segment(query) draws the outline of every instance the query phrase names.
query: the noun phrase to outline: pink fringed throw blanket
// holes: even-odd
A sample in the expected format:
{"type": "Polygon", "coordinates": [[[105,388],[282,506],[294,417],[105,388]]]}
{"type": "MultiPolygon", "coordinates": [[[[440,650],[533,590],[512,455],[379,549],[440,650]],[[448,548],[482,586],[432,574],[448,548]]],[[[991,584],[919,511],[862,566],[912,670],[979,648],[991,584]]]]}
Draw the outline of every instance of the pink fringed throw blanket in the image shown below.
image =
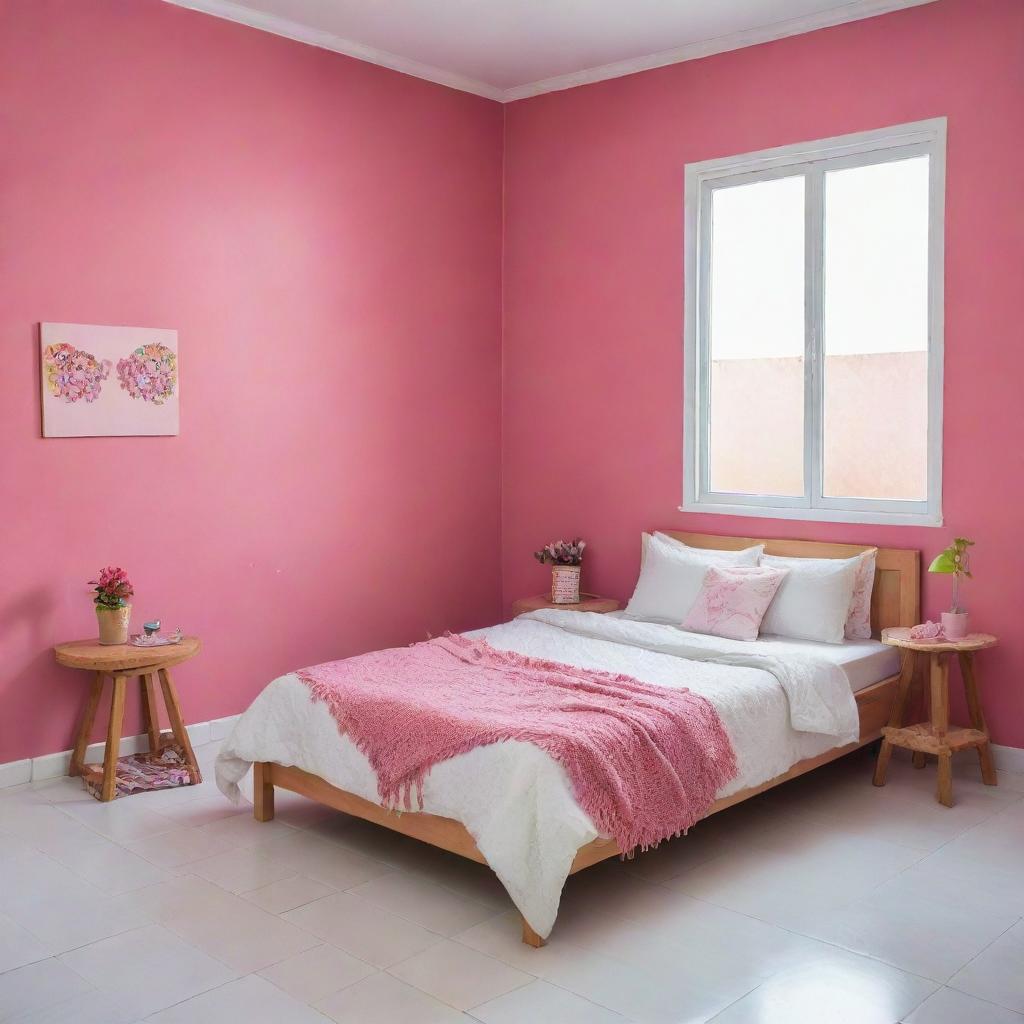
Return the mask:
{"type": "Polygon", "coordinates": [[[333,715],[343,736],[347,735],[367,757],[376,774],[382,804],[410,808],[415,787],[422,807],[422,782],[433,765],[474,748],[504,740],[525,740],[542,748],[568,772],[576,799],[602,834],[612,835],[623,852],[646,848],[682,832],[706,814],[719,788],[736,774],[735,754],[716,710],[708,700],[685,689],[669,689],[633,679],[496,650],[484,641],[449,634],[411,647],[379,651],[302,670],[298,674],[333,715]]]}

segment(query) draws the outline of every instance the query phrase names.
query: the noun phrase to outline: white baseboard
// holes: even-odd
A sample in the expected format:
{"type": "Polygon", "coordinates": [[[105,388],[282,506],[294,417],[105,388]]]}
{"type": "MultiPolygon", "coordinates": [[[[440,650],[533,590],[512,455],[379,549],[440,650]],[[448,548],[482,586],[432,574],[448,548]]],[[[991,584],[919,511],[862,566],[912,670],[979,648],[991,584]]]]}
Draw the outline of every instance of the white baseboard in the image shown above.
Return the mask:
{"type": "Polygon", "coordinates": [[[234,716],[211,720],[208,724],[210,728],[210,741],[218,741],[226,738],[240,716],[235,714],[234,716]]]}
{"type": "MultiPolygon", "coordinates": [[[[68,750],[12,762],[0,764],[0,789],[21,784],[67,776],[72,752],[68,750]]],[[[224,739],[240,716],[236,715],[210,721],[197,723],[186,726],[191,742],[197,746],[213,741],[224,739]]],[[[119,756],[129,755],[148,749],[148,738],[146,733],[122,738],[119,747],[119,756]]],[[[99,742],[88,745],[86,753],[86,761],[96,762],[102,759],[105,743],[99,742]]]]}
{"type": "Polygon", "coordinates": [[[991,749],[997,770],[1019,773],[1024,773],[1024,748],[992,744],[991,749]]]}

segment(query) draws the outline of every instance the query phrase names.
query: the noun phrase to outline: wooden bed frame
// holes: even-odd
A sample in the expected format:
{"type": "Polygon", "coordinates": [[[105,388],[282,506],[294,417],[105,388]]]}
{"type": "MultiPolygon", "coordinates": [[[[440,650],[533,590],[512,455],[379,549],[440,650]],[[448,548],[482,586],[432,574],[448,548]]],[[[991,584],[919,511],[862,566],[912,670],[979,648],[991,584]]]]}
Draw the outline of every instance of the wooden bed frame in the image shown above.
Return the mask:
{"type": "MultiPolygon", "coordinates": [[[[469,832],[456,820],[421,812],[394,812],[332,785],[321,778],[294,767],[265,762],[254,764],[254,817],[261,822],[274,818],[274,787],[290,790],[333,808],[483,864],[488,864],[469,832]]],[[[915,625],[919,618],[919,554],[918,550],[878,548],[871,614],[873,635],[877,637],[884,628],[915,625]]],[[[857,741],[794,764],[786,773],[718,801],[709,810],[709,816],[877,740],[883,726],[889,723],[900,675],[891,676],[856,693],[861,732],[857,741]]],[[[792,557],[849,558],[871,549],[871,546],[724,536],[663,531],[693,547],[735,550],[763,543],[767,554],[792,557]]],[[[599,838],[579,848],[570,870],[570,875],[621,852],[614,840],[599,838]]],[[[523,942],[535,947],[543,946],[544,941],[523,918],[523,942]]],[[[912,662],[904,659],[903,672],[912,662]]]]}

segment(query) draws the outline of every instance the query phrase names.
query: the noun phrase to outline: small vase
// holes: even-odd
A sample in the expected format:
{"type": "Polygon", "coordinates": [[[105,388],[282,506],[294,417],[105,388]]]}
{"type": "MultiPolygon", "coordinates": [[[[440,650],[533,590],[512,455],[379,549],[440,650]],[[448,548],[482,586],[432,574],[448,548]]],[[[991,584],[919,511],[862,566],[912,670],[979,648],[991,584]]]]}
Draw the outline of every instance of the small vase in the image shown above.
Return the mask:
{"type": "Polygon", "coordinates": [[[581,566],[575,565],[554,565],[552,569],[551,602],[555,604],[571,604],[578,603],[580,599],[580,582],[581,566]]]}
{"type": "Polygon", "coordinates": [[[968,612],[942,612],[941,617],[941,622],[944,635],[949,640],[960,640],[968,635],[968,612]]]}
{"type": "Polygon", "coordinates": [[[108,608],[96,605],[96,611],[99,628],[99,644],[104,645],[116,645],[128,643],[128,629],[131,612],[131,604],[116,608],[108,608]]]}

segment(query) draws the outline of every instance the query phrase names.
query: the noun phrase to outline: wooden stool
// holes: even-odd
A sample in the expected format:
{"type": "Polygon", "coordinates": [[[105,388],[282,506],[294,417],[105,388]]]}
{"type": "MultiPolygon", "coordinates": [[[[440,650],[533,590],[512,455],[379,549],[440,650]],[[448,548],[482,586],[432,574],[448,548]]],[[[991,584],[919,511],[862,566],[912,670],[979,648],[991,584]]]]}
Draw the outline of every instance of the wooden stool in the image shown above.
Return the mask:
{"type": "Polygon", "coordinates": [[[989,735],[981,707],[977,678],[974,667],[974,652],[997,645],[997,638],[987,634],[971,634],[961,640],[910,640],[908,628],[895,628],[882,631],[882,642],[902,649],[903,660],[889,725],[882,729],[883,738],[873,779],[874,786],[883,786],[893,746],[913,750],[914,767],[923,767],[925,754],[935,754],[938,760],[937,800],[947,807],[953,806],[951,754],[970,748],[977,748],[984,784],[997,785],[997,777],[991,756],[989,735]],[[904,727],[902,723],[903,712],[917,661],[926,657],[929,665],[930,693],[930,721],[904,727]],[[972,727],[949,727],[949,655],[956,653],[960,665],[972,727]]]}
{"type": "Polygon", "coordinates": [[[148,648],[129,645],[101,645],[95,640],[75,641],[54,646],[54,653],[58,664],[93,671],[94,677],[78,729],[68,774],[92,780],[100,789],[100,801],[110,801],[116,797],[116,773],[127,682],[133,675],[139,678],[144,722],[151,754],[157,754],[167,746],[175,745],[180,748],[192,784],[199,784],[202,779],[181,713],[178,696],[168,669],[193,657],[201,647],[197,637],[185,637],[179,644],[148,648]],[[111,710],[102,765],[83,763],[97,709],[101,700],[105,675],[112,679],[111,710]],[[161,734],[155,692],[158,680],[171,728],[170,734],[161,734]]]}

